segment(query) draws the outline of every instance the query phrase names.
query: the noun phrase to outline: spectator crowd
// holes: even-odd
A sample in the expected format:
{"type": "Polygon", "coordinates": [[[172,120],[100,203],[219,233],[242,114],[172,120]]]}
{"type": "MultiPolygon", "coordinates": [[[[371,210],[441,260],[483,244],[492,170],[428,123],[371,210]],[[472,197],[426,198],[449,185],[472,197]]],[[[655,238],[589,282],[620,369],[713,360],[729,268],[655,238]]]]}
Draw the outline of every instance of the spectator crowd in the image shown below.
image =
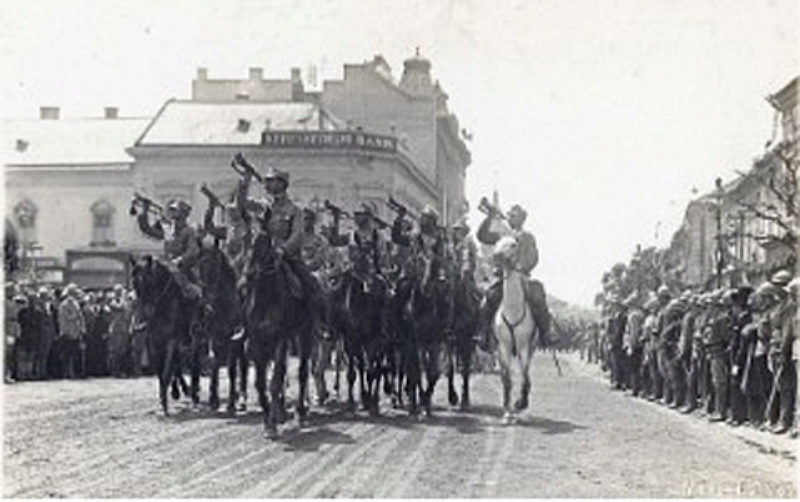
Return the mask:
{"type": "Polygon", "coordinates": [[[136,376],[148,371],[145,333],[136,329],[137,324],[134,313],[135,294],[119,284],[108,290],[84,291],[73,283],[61,288],[23,283],[7,282],[5,288],[4,322],[5,344],[4,381],[9,384],[19,380],[37,380],[105,376],[136,376]]]}
{"type": "Polygon", "coordinates": [[[711,422],[725,422],[732,426],[746,425],[779,434],[789,433],[796,438],[798,431],[796,408],[797,384],[797,363],[800,352],[797,335],[797,300],[799,279],[783,269],[757,287],[745,286],[700,292],[690,290],[674,291],[662,284],[656,291],[643,292],[635,291],[623,298],[613,293],[604,297],[602,321],[587,325],[581,336],[581,354],[591,363],[599,363],[608,374],[612,388],[683,412],[707,416],[711,422]]]}

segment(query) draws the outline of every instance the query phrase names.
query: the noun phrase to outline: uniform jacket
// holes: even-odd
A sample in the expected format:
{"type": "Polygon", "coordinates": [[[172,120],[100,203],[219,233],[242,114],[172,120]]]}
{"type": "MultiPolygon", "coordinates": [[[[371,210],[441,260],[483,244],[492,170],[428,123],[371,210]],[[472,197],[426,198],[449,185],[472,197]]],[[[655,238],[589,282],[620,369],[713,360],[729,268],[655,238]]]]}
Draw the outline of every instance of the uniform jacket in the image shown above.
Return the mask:
{"type": "Polygon", "coordinates": [[[641,309],[635,308],[628,313],[625,329],[625,334],[623,342],[623,347],[630,351],[638,350],[642,345],[643,342],[642,337],[643,333],[644,313],[641,309]]]}
{"type": "Polygon", "coordinates": [[[199,253],[198,237],[194,228],[185,223],[174,225],[169,229],[166,230],[159,225],[155,226],[150,224],[147,213],[141,213],[137,219],[139,227],[144,234],[152,238],[164,241],[164,250],[166,258],[170,260],[177,260],[185,265],[190,266],[199,253]]]}
{"type": "Polygon", "coordinates": [[[478,230],[477,237],[480,242],[487,245],[494,245],[502,236],[511,236],[516,239],[518,246],[518,260],[515,266],[527,276],[538,264],[539,256],[538,249],[533,234],[523,229],[513,229],[506,225],[502,226],[503,231],[497,232],[491,230],[492,218],[487,217],[482,223],[478,230]]]}

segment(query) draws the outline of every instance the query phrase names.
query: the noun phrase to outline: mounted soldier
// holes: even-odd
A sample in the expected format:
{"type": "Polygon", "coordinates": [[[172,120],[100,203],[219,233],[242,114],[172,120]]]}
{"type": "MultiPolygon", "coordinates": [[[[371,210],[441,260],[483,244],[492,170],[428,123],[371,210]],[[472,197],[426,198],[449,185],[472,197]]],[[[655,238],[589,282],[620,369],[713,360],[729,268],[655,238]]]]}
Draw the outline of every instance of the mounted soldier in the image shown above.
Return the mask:
{"type": "MultiPolygon", "coordinates": [[[[270,166],[264,175],[260,175],[241,155],[237,155],[235,160],[243,169],[240,173],[243,178],[238,190],[237,198],[247,207],[261,207],[264,211],[263,230],[267,232],[273,240],[277,255],[288,267],[295,280],[289,279],[290,294],[303,301],[310,307],[318,301],[316,281],[303,261],[301,250],[303,244],[304,222],[303,211],[289,199],[288,192],[290,181],[289,173],[270,166]],[[254,177],[262,182],[267,196],[266,201],[247,198],[250,185],[254,177]]],[[[251,272],[245,267],[244,276],[251,272]]]]}
{"type": "Polygon", "coordinates": [[[202,297],[202,291],[196,283],[193,267],[200,250],[198,243],[198,235],[194,228],[188,224],[188,218],[192,209],[190,205],[182,200],[174,199],[168,203],[164,217],[152,224],[149,220],[149,214],[154,206],[151,200],[138,195],[136,200],[140,202],[144,209],[138,214],[137,221],[139,228],[143,233],[151,238],[164,241],[164,250],[165,264],[173,275],[186,299],[196,301],[202,297]],[[162,221],[167,221],[168,229],[163,228],[162,221]]]}
{"type": "MultiPolygon", "coordinates": [[[[540,343],[547,343],[549,339],[551,317],[548,309],[544,287],[541,282],[530,278],[530,274],[539,262],[539,254],[533,234],[523,228],[528,213],[519,205],[515,205],[504,215],[484,198],[481,202],[480,208],[486,213],[486,217],[479,228],[477,235],[478,240],[483,244],[494,245],[505,235],[513,237],[516,241],[518,250],[516,268],[526,277],[525,284],[525,295],[530,307],[540,334],[540,343]],[[496,231],[498,220],[504,221],[507,225],[500,225],[496,231]]],[[[483,325],[488,326],[493,318],[502,298],[502,279],[500,275],[487,291],[483,315],[483,325]]]]}
{"type": "Polygon", "coordinates": [[[383,279],[382,270],[384,259],[382,251],[385,246],[378,229],[374,205],[368,202],[364,202],[359,209],[353,212],[353,218],[356,228],[349,234],[339,234],[339,227],[341,211],[333,210],[334,221],[329,240],[331,247],[342,247],[347,246],[349,260],[353,267],[353,271],[364,284],[365,288],[369,288],[373,281],[383,279]]]}

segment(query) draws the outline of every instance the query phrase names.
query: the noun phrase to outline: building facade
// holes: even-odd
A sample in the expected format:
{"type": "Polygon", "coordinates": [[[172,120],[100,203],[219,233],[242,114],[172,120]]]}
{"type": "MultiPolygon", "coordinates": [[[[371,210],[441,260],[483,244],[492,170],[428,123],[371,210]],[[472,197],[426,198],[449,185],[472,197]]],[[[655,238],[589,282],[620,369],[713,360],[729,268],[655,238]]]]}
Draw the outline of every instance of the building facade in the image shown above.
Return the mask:
{"type": "Polygon", "coordinates": [[[767,100],[774,107],[781,127],[777,137],[771,140],[766,151],[754,160],[752,167],[737,178],[694,200],[687,207],[682,226],[674,236],[668,254],[673,257],[673,271],[686,284],[698,287],[713,285],[718,278],[725,285],[757,284],[778,269],[796,267],[797,227],[797,180],[782,162],[792,162],[797,170],[798,120],[798,78],[795,78],[767,100]]]}

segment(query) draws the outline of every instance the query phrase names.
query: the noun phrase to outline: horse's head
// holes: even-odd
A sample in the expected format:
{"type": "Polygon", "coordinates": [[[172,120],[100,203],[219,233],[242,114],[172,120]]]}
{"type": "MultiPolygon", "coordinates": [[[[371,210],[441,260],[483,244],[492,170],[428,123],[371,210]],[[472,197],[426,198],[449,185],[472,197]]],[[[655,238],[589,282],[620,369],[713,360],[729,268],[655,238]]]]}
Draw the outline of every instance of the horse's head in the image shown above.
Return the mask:
{"type": "Polygon", "coordinates": [[[504,236],[496,243],[496,247],[493,254],[493,261],[504,268],[510,267],[518,260],[518,242],[513,236],[504,236]]]}
{"type": "Polygon", "coordinates": [[[154,312],[158,302],[162,300],[172,278],[171,274],[165,265],[149,255],[145,255],[141,260],[130,259],[131,263],[131,278],[132,286],[135,292],[141,315],[146,319],[150,317],[154,312]]]}
{"type": "Polygon", "coordinates": [[[250,265],[257,274],[274,275],[278,267],[278,256],[271,236],[267,231],[262,231],[257,233],[253,241],[250,259],[250,265]]]}

